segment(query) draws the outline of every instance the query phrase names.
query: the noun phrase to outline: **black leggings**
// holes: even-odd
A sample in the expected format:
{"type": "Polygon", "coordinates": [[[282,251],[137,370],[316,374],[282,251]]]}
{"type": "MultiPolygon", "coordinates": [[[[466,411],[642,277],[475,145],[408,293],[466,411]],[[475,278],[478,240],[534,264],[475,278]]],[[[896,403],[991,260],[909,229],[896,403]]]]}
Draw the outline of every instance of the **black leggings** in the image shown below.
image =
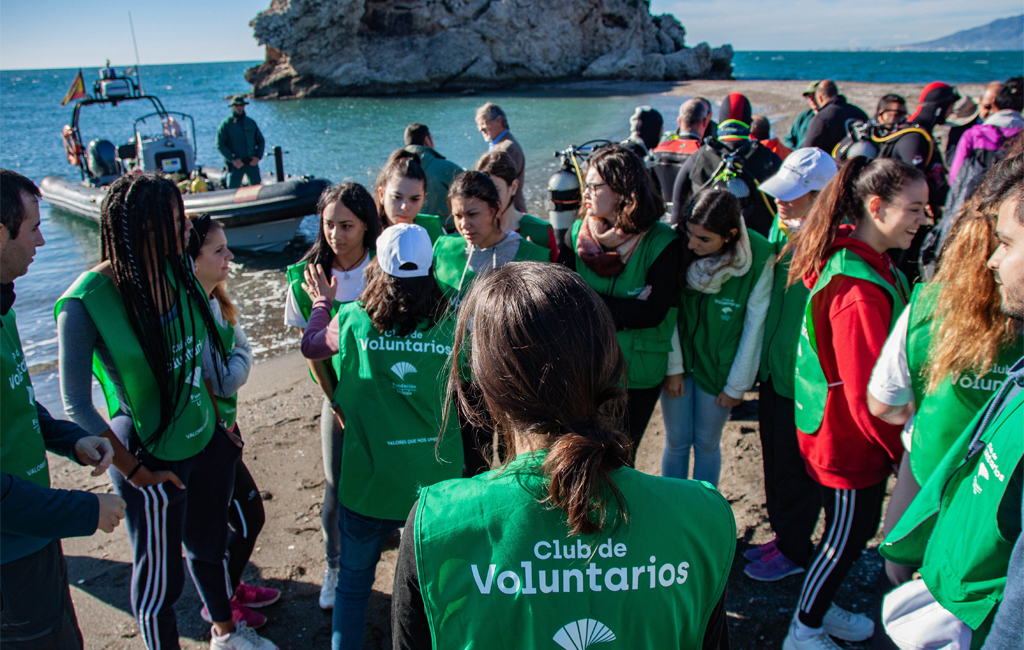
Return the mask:
{"type": "Polygon", "coordinates": [[[758,411],[764,468],[766,503],[769,521],[777,537],[776,544],[779,551],[792,562],[806,569],[815,549],[811,540],[821,509],[821,494],[818,484],[808,475],[805,463],[800,453],[795,422],[795,401],[776,394],[771,378],[761,382],[758,411]]]}
{"type": "Polygon", "coordinates": [[[822,504],[825,511],[825,530],[809,567],[798,602],[798,615],[801,622],[812,628],[819,628],[836,592],[848,572],[879,528],[883,500],[885,495],[886,482],[882,481],[876,485],[860,489],[838,489],[820,486],[822,504]]]}
{"type": "Polygon", "coordinates": [[[626,422],[626,429],[632,445],[631,456],[631,466],[635,465],[636,456],[642,439],[661,393],[661,384],[654,387],[639,389],[627,389],[626,422]]]}
{"type": "Polygon", "coordinates": [[[228,540],[227,544],[228,570],[232,589],[238,589],[242,573],[247,565],[259,534],[265,522],[265,513],[260,493],[250,473],[240,457],[235,463],[235,480],[228,515],[228,540]]]}

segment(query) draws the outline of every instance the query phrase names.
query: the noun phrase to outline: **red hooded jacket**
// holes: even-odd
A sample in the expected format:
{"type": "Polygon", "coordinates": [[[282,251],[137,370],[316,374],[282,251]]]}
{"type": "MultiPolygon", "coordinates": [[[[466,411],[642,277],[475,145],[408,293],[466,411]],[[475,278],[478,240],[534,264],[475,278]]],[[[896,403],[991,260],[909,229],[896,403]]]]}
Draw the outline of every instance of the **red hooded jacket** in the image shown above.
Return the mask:
{"type": "MultiPolygon", "coordinates": [[[[885,289],[872,282],[845,276],[835,276],[827,287],[812,297],[812,308],[820,363],[830,386],[821,427],[816,434],[798,434],[799,444],[809,475],[821,485],[837,489],[859,489],[875,485],[884,480],[900,461],[903,451],[900,436],[902,427],[888,424],[870,414],[867,404],[867,387],[871,373],[889,333],[893,312],[891,300],[885,289]]],[[[868,245],[849,236],[854,229],[844,225],[825,255],[826,260],[844,247],[853,251],[889,282],[895,284],[894,266],[886,253],[878,253],[868,245]]],[[[813,272],[804,276],[804,284],[812,290],[820,274],[813,272]]]]}

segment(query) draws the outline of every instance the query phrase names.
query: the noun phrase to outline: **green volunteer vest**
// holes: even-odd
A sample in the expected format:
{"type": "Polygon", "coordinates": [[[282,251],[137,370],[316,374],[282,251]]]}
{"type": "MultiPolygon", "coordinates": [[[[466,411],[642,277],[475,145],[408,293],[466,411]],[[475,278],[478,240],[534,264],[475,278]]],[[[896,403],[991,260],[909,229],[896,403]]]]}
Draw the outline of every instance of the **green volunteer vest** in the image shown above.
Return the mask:
{"type": "Polygon", "coordinates": [[[984,408],[952,444],[907,510],[879,549],[884,557],[900,564],[917,566],[931,593],[941,605],[974,630],[971,647],[976,649],[982,645],[1004,590],[1010,555],[1020,530],[1020,483],[1019,469],[1024,450],[1024,437],[1021,432],[1024,415],[1024,390],[1003,407],[1001,414],[981,433],[979,449],[970,454],[969,445],[983,415],[984,408]]]}
{"type": "Polygon", "coordinates": [[[823,420],[826,401],[830,387],[822,369],[817,353],[815,329],[812,311],[813,296],[827,286],[835,276],[843,275],[872,282],[884,288],[889,295],[893,305],[890,331],[907,303],[907,279],[897,268],[892,267],[899,286],[895,287],[890,284],[854,252],[847,248],[843,248],[832,256],[826,263],[813,289],[809,294],[804,311],[797,351],[795,370],[795,418],[797,429],[806,434],[813,434],[817,432],[823,420]]]}
{"type": "Polygon", "coordinates": [[[530,242],[549,251],[548,259],[542,261],[550,261],[549,236],[552,227],[545,221],[532,215],[524,214],[520,220],[519,225],[519,231],[522,237],[530,242]]]}
{"type": "Polygon", "coordinates": [[[932,339],[933,315],[940,287],[934,284],[918,284],[910,300],[906,352],[916,407],[913,424],[910,463],[915,480],[923,485],[951,445],[1006,379],[1006,372],[1013,363],[1024,355],[1024,341],[1019,336],[1013,345],[1001,351],[990,371],[982,376],[968,373],[943,381],[934,393],[926,393],[923,373],[927,366],[932,339]]]}
{"type": "MultiPolygon", "coordinates": [[[[616,334],[627,365],[628,388],[651,388],[662,383],[667,369],[668,355],[671,351],[672,332],[676,326],[678,309],[674,307],[669,310],[664,321],[656,327],[651,328],[619,330],[616,334]]],[[[645,288],[648,269],[664,250],[677,236],[670,226],[657,222],[643,234],[640,243],[622,272],[615,277],[605,278],[596,274],[577,257],[576,265],[577,271],[587,284],[600,294],[621,298],[635,297],[645,288]]],[[[577,219],[571,228],[571,241],[575,252],[577,245],[577,237],[583,220],[577,219]]]]}
{"type": "MultiPolygon", "coordinates": [[[[237,393],[229,397],[214,396],[217,405],[219,416],[224,423],[225,427],[230,429],[235,423],[237,418],[237,400],[238,398],[237,393]]],[[[234,330],[230,323],[226,323],[222,326],[218,321],[217,326],[217,333],[224,347],[226,353],[229,357],[235,346],[235,341],[234,330]]]]}
{"type": "MultiPolygon", "coordinates": [[[[759,378],[761,382],[771,379],[774,391],[782,397],[793,399],[795,394],[794,380],[797,350],[801,327],[810,292],[802,282],[786,287],[791,256],[787,256],[784,260],[775,262],[772,295],[766,318],[759,373],[759,378]]],[[[779,254],[785,244],[784,237],[782,242],[776,245],[775,255],[779,254]]]]}
{"type": "Polygon", "coordinates": [[[0,318],[0,372],[3,382],[0,388],[0,415],[0,466],[4,472],[48,488],[50,484],[45,444],[42,437],[32,385],[17,329],[15,313],[12,308],[6,315],[0,318]]]}
{"type": "Polygon", "coordinates": [[[413,223],[422,227],[426,230],[432,244],[437,241],[437,239],[446,234],[443,225],[443,219],[439,216],[423,214],[418,214],[414,219],[413,223]]]}
{"type": "Polygon", "coordinates": [[[339,311],[339,352],[336,356],[340,379],[334,397],[346,416],[341,469],[338,485],[339,502],[362,515],[382,519],[405,520],[421,487],[462,475],[463,453],[457,415],[452,410],[440,445],[435,454],[435,444],[442,428],[446,399],[447,363],[454,337],[454,324],[449,318],[428,329],[418,329],[404,337],[378,333],[359,302],[344,305],[339,311]]]}
{"type": "MultiPolygon", "coordinates": [[[[629,526],[611,526],[593,536],[570,537],[564,512],[539,502],[547,496],[541,467],[546,451],[520,455],[508,467],[465,480],[448,481],[422,490],[417,508],[414,535],[418,579],[435,649],[578,649],[609,641],[607,648],[700,648],[709,617],[724,591],[736,544],[734,517],[726,500],[707,483],[653,477],[629,468],[620,468],[611,475],[629,507],[629,526]]],[[[614,521],[615,502],[612,498],[608,521],[614,521]]]]}
{"type": "Polygon", "coordinates": [[[745,317],[749,296],[775,250],[763,236],[752,230],[748,230],[752,259],[751,267],[745,275],[728,279],[716,294],[706,294],[684,285],[679,294],[679,335],[684,365],[684,377],[692,376],[698,387],[706,393],[717,396],[724,388],[743,333],[745,317]]]}
{"type": "MultiPolygon", "coordinates": [[[[453,234],[440,237],[434,244],[433,262],[435,280],[449,301],[453,308],[457,307],[476,277],[476,273],[467,268],[466,241],[460,234],[453,234]]],[[[550,249],[532,243],[522,238],[513,261],[529,261],[550,262],[550,249]]]]}
{"type": "MultiPolygon", "coordinates": [[[[82,274],[60,298],[54,307],[57,313],[66,299],[81,299],[108,349],[115,367],[122,382],[135,428],[140,440],[145,441],[156,429],[159,423],[159,391],[142,349],[131,326],[121,297],[109,276],[89,271],[82,274]]],[[[213,435],[216,419],[209,395],[202,378],[201,355],[207,336],[205,325],[197,313],[192,320],[185,314],[185,341],[180,340],[177,327],[165,327],[163,333],[170,340],[177,372],[187,372],[178,413],[160,440],[145,445],[146,450],[158,459],[173,461],[190,458],[203,450],[213,435]],[[192,330],[190,320],[196,321],[192,330]]],[[[103,389],[111,418],[119,410],[120,406],[113,382],[94,354],[93,371],[103,389]]],[[[193,310],[199,309],[183,290],[178,290],[178,308],[193,310]]]]}

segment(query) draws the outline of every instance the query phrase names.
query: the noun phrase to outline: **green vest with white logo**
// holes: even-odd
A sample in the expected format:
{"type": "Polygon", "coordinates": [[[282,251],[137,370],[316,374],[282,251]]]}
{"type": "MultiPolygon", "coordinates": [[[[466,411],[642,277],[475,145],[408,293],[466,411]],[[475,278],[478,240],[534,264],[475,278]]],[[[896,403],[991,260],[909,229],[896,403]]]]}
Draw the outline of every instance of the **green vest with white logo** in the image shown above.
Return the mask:
{"type": "Polygon", "coordinates": [[[547,259],[541,261],[551,262],[549,245],[551,228],[550,224],[537,217],[525,213],[520,220],[519,225],[519,231],[522,237],[530,242],[547,250],[549,254],[547,259]]]}
{"type": "Polygon", "coordinates": [[[1002,350],[989,372],[981,376],[969,373],[944,379],[934,393],[926,393],[924,376],[933,337],[934,310],[941,286],[933,284],[916,285],[908,307],[909,311],[906,352],[916,407],[913,424],[910,463],[914,478],[922,486],[953,443],[1006,378],[1006,370],[1024,354],[1024,341],[1018,336],[1014,344],[1002,350]]]}
{"type": "MultiPolygon", "coordinates": [[[[108,349],[122,383],[137,435],[144,443],[156,430],[160,421],[159,391],[143,350],[133,331],[122,299],[110,278],[101,273],[87,272],[82,274],[60,298],[55,306],[55,314],[59,313],[63,301],[70,299],[81,300],[108,349]]],[[[201,356],[207,337],[206,327],[194,302],[184,290],[178,290],[176,308],[187,310],[182,319],[185,327],[183,340],[176,319],[164,326],[160,335],[168,338],[175,368],[174,377],[183,372],[186,377],[178,403],[178,410],[169,427],[159,440],[145,444],[146,450],[157,458],[169,461],[182,460],[194,456],[203,450],[213,435],[216,419],[212,404],[202,376],[201,356]]],[[[111,418],[121,409],[114,385],[98,358],[94,355],[93,372],[103,389],[111,418]]]]}
{"type": "Polygon", "coordinates": [[[724,282],[718,293],[708,294],[685,286],[680,290],[679,313],[679,335],[684,365],[684,376],[692,376],[698,387],[706,393],[717,396],[725,387],[743,332],[748,300],[751,292],[763,273],[774,249],[763,236],[752,230],[748,230],[752,259],[751,267],[745,275],[731,278],[724,282]]]}
{"type": "Polygon", "coordinates": [[[378,332],[358,301],[344,306],[339,310],[339,353],[335,357],[340,380],[333,400],[340,405],[346,417],[340,477],[338,483],[339,501],[347,508],[365,516],[382,519],[405,520],[422,487],[462,475],[463,453],[458,418],[453,407],[440,445],[435,451],[435,444],[444,424],[447,378],[447,364],[454,336],[454,323],[446,318],[430,328],[421,327],[404,337],[378,332]]]}
{"type": "MultiPolygon", "coordinates": [[[[700,649],[710,615],[722,597],[737,541],[733,513],[724,498],[708,484],[650,476],[626,467],[610,473],[629,509],[629,525],[609,523],[603,531],[592,536],[569,536],[565,512],[540,502],[548,495],[542,465],[546,451],[519,455],[508,467],[465,480],[448,481],[422,490],[417,508],[414,536],[418,579],[435,649],[494,649],[667,648],[700,649]]],[[[608,523],[617,521],[614,497],[608,505],[608,523]]]]}
{"type": "Polygon", "coordinates": [[[33,390],[17,327],[15,313],[12,308],[6,315],[0,318],[0,371],[3,383],[0,389],[0,425],[0,466],[3,472],[31,481],[43,487],[50,487],[50,481],[45,445],[41,432],[33,390]]]}
{"type": "MultiPolygon", "coordinates": [[[[474,272],[467,267],[466,240],[459,234],[441,236],[434,244],[433,260],[435,280],[453,307],[457,307],[477,276],[474,272]]],[[[550,262],[550,250],[532,243],[522,238],[513,261],[527,261],[550,262]]],[[[486,250],[475,255],[487,255],[486,250]]]]}
{"type": "MultiPolygon", "coordinates": [[[[237,416],[237,400],[238,398],[237,393],[228,397],[215,396],[219,415],[226,428],[230,428],[235,424],[237,416]]],[[[217,322],[217,333],[221,340],[226,354],[230,356],[235,346],[235,341],[234,330],[230,323],[221,324],[217,322]]]]}
{"type": "Polygon", "coordinates": [[[1019,391],[982,433],[979,443],[972,450],[970,443],[984,414],[984,408],[952,444],[909,507],[879,549],[884,557],[899,564],[917,566],[930,592],[941,605],[974,630],[971,648],[979,648],[983,643],[1004,591],[1010,555],[1021,530],[1021,461],[1024,456],[1024,391],[1019,391]]]}
{"type": "MultiPolygon", "coordinates": [[[[795,394],[794,381],[797,348],[802,322],[808,299],[809,291],[801,281],[787,288],[787,283],[791,256],[787,256],[784,260],[777,261],[773,269],[774,277],[772,295],[766,319],[759,372],[759,379],[763,382],[770,378],[776,394],[792,400],[795,394]]],[[[776,255],[781,251],[786,242],[784,238],[782,242],[776,244],[776,255]]]]}
{"type": "Polygon", "coordinates": [[[795,371],[795,422],[798,430],[807,434],[815,434],[822,424],[828,393],[833,387],[842,390],[842,385],[830,387],[822,369],[817,352],[817,344],[812,307],[814,295],[824,289],[834,277],[843,275],[872,282],[883,288],[888,294],[892,303],[892,316],[889,329],[895,324],[907,302],[907,279],[894,265],[892,270],[897,282],[897,288],[890,284],[856,253],[845,247],[837,252],[826,262],[816,283],[807,300],[800,332],[795,371]]]}
{"type": "MultiPolygon", "coordinates": [[[[626,362],[629,388],[643,389],[661,385],[667,369],[668,355],[671,351],[672,332],[676,326],[678,309],[674,306],[668,312],[663,322],[656,327],[639,329],[629,329],[617,331],[616,335],[626,362]]],[[[647,283],[648,270],[662,252],[677,236],[670,226],[657,222],[642,234],[639,245],[621,273],[616,276],[607,278],[597,275],[577,257],[576,270],[588,285],[600,294],[618,298],[634,298],[642,292],[647,283]]],[[[577,219],[571,228],[571,239],[574,251],[577,246],[577,237],[583,220],[577,219]]]]}

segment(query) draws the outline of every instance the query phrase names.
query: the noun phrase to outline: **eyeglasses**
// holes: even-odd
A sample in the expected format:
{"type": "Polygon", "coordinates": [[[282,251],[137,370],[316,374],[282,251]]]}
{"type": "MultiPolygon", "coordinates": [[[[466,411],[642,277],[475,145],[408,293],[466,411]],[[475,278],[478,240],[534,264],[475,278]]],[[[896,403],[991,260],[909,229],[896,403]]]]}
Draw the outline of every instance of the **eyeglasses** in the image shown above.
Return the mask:
{"type": "Polygon", "coordinates": [[[601,183],[584,183],[584,191],[589,193],[594,194],[599,187],[607,185],[608,184],[603,182],[601,183]]]}

